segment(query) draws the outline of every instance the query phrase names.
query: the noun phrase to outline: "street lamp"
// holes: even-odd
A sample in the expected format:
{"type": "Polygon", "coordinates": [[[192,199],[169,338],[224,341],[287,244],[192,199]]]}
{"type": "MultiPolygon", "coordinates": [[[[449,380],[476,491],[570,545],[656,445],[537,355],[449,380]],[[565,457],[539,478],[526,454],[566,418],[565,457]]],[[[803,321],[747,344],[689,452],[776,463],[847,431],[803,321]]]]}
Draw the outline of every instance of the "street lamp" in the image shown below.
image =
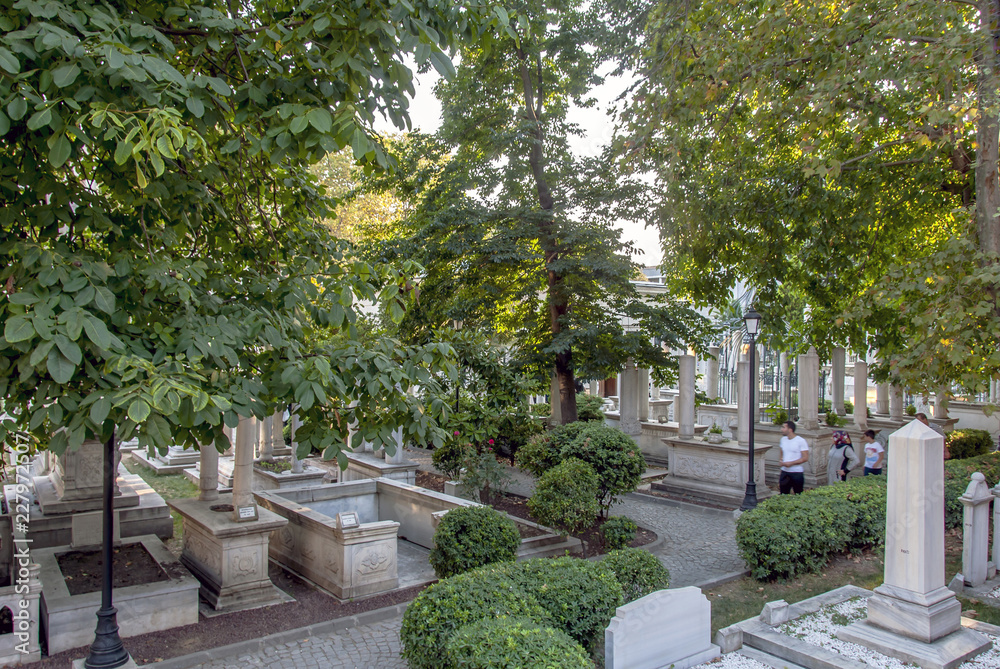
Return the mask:
{"type": "Polygon", "coordinates": [[[751,305],[743,318],[747,333],[750,338],[749,368],[750,372],[749,387],[749,403],[750,407],[749,418],[749,466],[745,497],[740,509],[744,511],[753,509],[757,506],[756,487],[754,472],[754,428],[755,416],[757,412],[755,387],[756,383],[756,360],[755,339],[759,331],[761,316],[751,305]]]}
{"type": "MultiPolygon", "coordinates": [[[[455,400],[455,413],[459,413],[460,389],[460,383],[462,367],[461,366],[461,359],[459,358],[458,376],[456,381],[455,400]]],[[[457,332],[461,331],[464,323],[461,319],[453,319],[452,322],[453,326],[457,332]]]]}
{"type": "Polygon", "coordinates": [[[104,445],[103,498],[103,564],[102,605],[97,614],[98,620],[95,633],[95,639],[84,662],[85,669],[112,669],[129,663],[131,659],[120,637],[116,616],[117,611],[112,600],[113,568],[114,485],[117,473],[115,465],[117,447],[115,435],[113,431],[111,436],[104,445]]]}

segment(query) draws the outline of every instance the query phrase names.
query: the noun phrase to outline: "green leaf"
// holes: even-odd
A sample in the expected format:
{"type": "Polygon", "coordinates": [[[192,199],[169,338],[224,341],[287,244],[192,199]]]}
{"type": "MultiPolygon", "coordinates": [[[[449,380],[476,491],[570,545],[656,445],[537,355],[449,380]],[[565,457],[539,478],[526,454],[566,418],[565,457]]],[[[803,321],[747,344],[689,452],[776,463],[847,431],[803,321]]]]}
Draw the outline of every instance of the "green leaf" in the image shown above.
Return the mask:
{"type": "Polygon", "coordinates": [[[56,168],[62,167],[68,159],[70,155],[72,147],[71,143],[65,134],[61,134],[55,141],[50,151],[48,156],[50,164],[56,168]]]}
{"type": "Polygon", "coordinates": [[[332,125],[332,117],[328,109],[322,108],[314,108],[309,111],[307,115],[308,121],[317,131],[324,133],[330,132],[332,125]]]}
{"type": "Polygon", "coordinates": [[[173,440],[169,423],[160,414],[153,414],[145,423],[144,428],[149,439],[155,446],[170,446],[173,440]]]}
{"type": "Polygon", "coordinates": [[[32,353],[29,359],[29,364],[33,367],[38,365],[47,358],[48,354],[56,343],[51,340],[42,342],[32,353]]]}
{"type": "Polygon", "coordinates": [[[32,323],[30,319],[24,316],[15,316],[7,320],[4,331],[4,336],[8,343],[15,343],[30,339],[36,334],[32,323]]]}
{"type": "Polygon", "coordinates": [[[90,418],[93,423],[98,426],[102,425],[108,416],[111,408],[111,403],[109,399],[105,397],[101,397],[91,406],[90,413],[90,418]]]}
{"type": "Polygon", "coordinates": [[[66,384],[71,380],[77,367],[77,365],[72,362],[57,349],[50,350],[47,360],[47,369],[50,375],[55,382],[61,384],[66,384]]]}
{"type": "Polygon", "coordinates": [[[0,137],[6,135],[10,128],[10,122],[6,114],[0,111],[0,137]]]}
{"type": "Polygon", "coordinates": [[[128,141],[120,141],[117,145],[114,155],[115,164],[122,165],[132,156],[134,145],[128,141]]]}
{"type": "Polygon", "coordinates": [[[51,108],[45,108],[44,110],[38,111],[31,116],[27,123],[28,130],[37,130],[48,125],[52,117],[51,108]]]}
{"type": "Polygon", "coordinates": [[[151,408],[143,399],[135,399],[130,405],[127,412],[128,417],[137,424],[142,423],[151,414],[151,408]]]}
{"type": "Polygon", "coordinates": [[[76,64],[68,64],[55,69],[52,73],[53,82],[57,87],[62,88],[69,86],[75,81],[81,70],[76,64]]]}
{"type": "Polygon", "coordinates": [[[185,100],[185,104],[187,108],[195,117],[200,118],[203,116],[205,109],[203,102],[199,98],[190,97],[185,100]]]}
{"type": "Polygon", "coordinates": [[[58,334],[54,336],[54,341],[63,355],[75,365],[79,365],[82,361],[82,352],[79,346],[64,335],[58,334]]]}
{"type": "Polygon", "coordinates": [[[20,64],[16,57],[7,48],[0,47],[0,66],[10,74],[15,75],[20,72],[20,64]]]}
{"type": "Polygon", "coordinates": [[[15,96],[13,100],[7,105],[7,111],[10,118],[15,121],[21,120],[27,111],[27,102],[23,97],[15,96]]]}
{"type": "Polygon", "coordinates": [[[103,350],[110,350],[115,340],[110,333],[104,322],[90,313],[85,313],[83,319],[83,327],[89,340],[103,350]]]}
{"type": "Polygon", "coordinates": [[[440,51],[435,50],[430,53],[431,63],[441,76],[447,80],[451,80],[456,74],[453,63],[447,55],[440,51]]]}
{"type": "Polygon", "coordinates": [[[309,126],[309,119],[305,116],[298,116],[293,119],[289,125],[289,130],[294,134],[299,134],[309,126]]]}
{"type": "Polygon", "coordinates": [[[107,288],[103,286],[96,287],[96,293],[94,302],[98,309],[106,313],[111,314],[115,311],[115,299],[113,293],[107,288]]]}

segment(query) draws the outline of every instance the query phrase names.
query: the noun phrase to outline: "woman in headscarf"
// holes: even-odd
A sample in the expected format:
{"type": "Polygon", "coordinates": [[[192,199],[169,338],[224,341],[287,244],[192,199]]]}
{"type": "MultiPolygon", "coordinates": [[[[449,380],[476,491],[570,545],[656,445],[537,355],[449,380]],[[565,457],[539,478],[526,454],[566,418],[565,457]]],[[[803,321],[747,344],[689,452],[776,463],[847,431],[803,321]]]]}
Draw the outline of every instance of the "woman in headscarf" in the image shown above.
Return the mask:
{"type": "Polygon", "coordinates": [[[827,470],[829,484],[831,485],[837,481],[844,481],[849,471],[859,463],[859,458],[855,452],[848,432],[843,430],[834,430],[832,437],[832,444],[830,449],[827,470]]]}

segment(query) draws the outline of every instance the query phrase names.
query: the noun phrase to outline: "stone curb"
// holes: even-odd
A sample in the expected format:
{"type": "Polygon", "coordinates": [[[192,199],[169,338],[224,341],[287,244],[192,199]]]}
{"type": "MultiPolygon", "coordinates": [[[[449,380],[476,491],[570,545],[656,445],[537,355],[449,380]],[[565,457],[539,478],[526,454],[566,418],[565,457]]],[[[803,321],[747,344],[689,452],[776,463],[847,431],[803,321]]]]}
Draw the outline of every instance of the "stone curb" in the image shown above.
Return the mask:
{"type": "Polygon", "coordinates": [[[681,508],[694,512],[698,512],[719,517],[733,518],[733,511],[721,509],[710,508],[687,502],[660,497],[637,492],[633,492],[626,495],[625,497],[634,499],[638,501],[648,502],[681,508]]]}
{"type": "Polygon", "coordinates": [[[716,587],[739,579],[750,575],[750,570],[743,570],[729,573],[716,578],[711,579],[694,584],[694,587],[697,587],[703,590],[709,590],[716,587]]]}
{"type": "Polygon", "coordinates": [[[160,669],[184,669],[209,662],[256,652],[266,648],[301,640],[316,636],[335,633],[360,626],[379,623],[402,615],[410,602],[406,602],[392,606],[334,619],[299,628],[287,630],[256,639],[252,639],[169,659],[154,663],[160,669]]]}

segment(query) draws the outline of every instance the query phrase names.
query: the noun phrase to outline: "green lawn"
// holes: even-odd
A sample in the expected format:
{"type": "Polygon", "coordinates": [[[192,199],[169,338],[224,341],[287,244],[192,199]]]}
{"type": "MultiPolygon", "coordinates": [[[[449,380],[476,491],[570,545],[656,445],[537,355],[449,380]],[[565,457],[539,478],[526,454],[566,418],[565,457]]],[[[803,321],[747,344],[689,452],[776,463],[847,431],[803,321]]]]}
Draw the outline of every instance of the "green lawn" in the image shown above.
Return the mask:
{"type": "MultiPolygon", "coordinates": [[[[153,469],[134,462],[131,458],[123,458],[126,469],[132,473],[139,476],[152,488],[166,500],[197,497],[199,493],[198,487],[181,473],[173,474],[159,475],[153,469]]],[[[182,518],[178,513],[171,511],[173,522],[173,538],[165,542],[168,548],[174,553],[179,555],[181,547],[182,527],[182,518]]]]}

